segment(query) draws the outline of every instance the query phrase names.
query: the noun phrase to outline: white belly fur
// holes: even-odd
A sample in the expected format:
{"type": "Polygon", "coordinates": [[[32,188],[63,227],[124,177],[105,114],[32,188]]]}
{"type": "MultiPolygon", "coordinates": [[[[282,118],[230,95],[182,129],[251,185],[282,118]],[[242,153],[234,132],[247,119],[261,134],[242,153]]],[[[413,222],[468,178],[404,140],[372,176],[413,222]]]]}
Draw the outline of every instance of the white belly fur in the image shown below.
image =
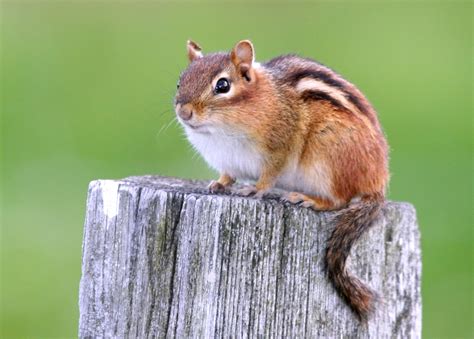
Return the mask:
{"type": "MultiPolygon", "coordinates": [[[[187,136],[191,143],[204,158],[209,165],[220,173],[224,172],[237,179],[257,181],[260,175],[263,162],[263,158],[249,140],[242,137],[234,136],[228,136],[218,133],[203,134],[195,132],[186,128],[187,136]]],[[[299,164],[297,157],[290,159],[287,165],[277,180],[276,187],[291,191],[295,191],[318,196],[330,198],[332,197],[331,181],[330,172],[325,164],[316,162],[311,168],[302,168],[299,164]]]]}
{"type": "Polygon", "coordinates": [[[191,143],[204,158],[209,165],[220,173],[224,172],[238,179],[251,180],[257,180],[260,174],[262,163],[262,158],[255,148],[246,138],[239,136],[228,136],[221,133],[213,133],[207,134],[197,133],[187,128],[186,132],[191,143]]]}

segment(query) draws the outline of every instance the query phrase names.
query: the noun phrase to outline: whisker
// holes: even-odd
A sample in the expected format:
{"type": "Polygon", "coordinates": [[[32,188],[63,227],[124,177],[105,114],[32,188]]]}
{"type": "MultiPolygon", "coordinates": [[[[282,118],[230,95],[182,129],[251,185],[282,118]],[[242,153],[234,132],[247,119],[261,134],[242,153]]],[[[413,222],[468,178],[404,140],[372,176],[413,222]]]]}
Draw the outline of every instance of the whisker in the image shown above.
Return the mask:
{"type": "Polygon", "coordinates": [[[167,123],[162,125],[162,126],[159,131],[158,130],[156,137],[160,136],[161,133],[166,131],[172,124],[176,119],[176,117],[174,117],[167,123]]]}

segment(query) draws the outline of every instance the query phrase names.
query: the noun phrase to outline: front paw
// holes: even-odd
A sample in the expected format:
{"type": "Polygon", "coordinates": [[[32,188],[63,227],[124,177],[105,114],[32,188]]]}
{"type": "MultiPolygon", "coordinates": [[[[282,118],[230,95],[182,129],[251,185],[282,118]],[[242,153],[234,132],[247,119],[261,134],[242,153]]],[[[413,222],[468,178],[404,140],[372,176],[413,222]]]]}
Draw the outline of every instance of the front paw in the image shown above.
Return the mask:
{"type": "Polygon", "coordinates": [[[224,193],[225,191],[225,186],[220,183],[217,181],[213,180],[208,186],[208,188],[211,193],[224,193]]]}

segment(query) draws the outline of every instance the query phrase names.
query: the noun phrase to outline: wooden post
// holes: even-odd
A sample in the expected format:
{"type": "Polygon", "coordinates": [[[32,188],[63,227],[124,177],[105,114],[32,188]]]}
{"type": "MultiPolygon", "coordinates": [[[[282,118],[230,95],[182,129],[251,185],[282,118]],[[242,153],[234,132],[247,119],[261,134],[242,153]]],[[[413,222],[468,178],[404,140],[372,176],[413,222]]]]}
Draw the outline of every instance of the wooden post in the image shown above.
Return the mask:
{"type": "Polygon", "coordinates": [[[362,325],[334,290],[324,271],[323,256],[335,213],[319,213],[300,207],[282,203],[276,196],[261,200],[230,195],[212,195],[207,192],[205,182],[147,176],[113,180],[93,181],[89,187],[83,246],[82,277],[80,285],[80,337],[115,337],[124,338],[167,337],[171,338],[256,337],[314,338],[325,337],[417,338],[421,336],[420,256],[419,235],[414,208],[411,204],[388,202],[376,224],[354,247],[349,260],[349,269],[366,282],[383,297],[366,326],[362,325]]]}

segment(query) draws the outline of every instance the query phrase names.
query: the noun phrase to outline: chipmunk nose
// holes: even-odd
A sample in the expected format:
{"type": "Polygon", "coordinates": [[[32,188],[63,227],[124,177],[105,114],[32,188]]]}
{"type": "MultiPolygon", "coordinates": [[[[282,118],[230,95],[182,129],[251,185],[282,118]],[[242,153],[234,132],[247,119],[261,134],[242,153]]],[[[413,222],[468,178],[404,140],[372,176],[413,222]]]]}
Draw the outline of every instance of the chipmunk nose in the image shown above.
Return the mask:
{"type": "Polygon", "coordinates": [[[188,105],[183,105],[183,106],[179,108],[178,113],[179,117],[185,121],[187,121],[191,119],[193,115],[193,111],[191,105],[186,104],[188,105]]]}

